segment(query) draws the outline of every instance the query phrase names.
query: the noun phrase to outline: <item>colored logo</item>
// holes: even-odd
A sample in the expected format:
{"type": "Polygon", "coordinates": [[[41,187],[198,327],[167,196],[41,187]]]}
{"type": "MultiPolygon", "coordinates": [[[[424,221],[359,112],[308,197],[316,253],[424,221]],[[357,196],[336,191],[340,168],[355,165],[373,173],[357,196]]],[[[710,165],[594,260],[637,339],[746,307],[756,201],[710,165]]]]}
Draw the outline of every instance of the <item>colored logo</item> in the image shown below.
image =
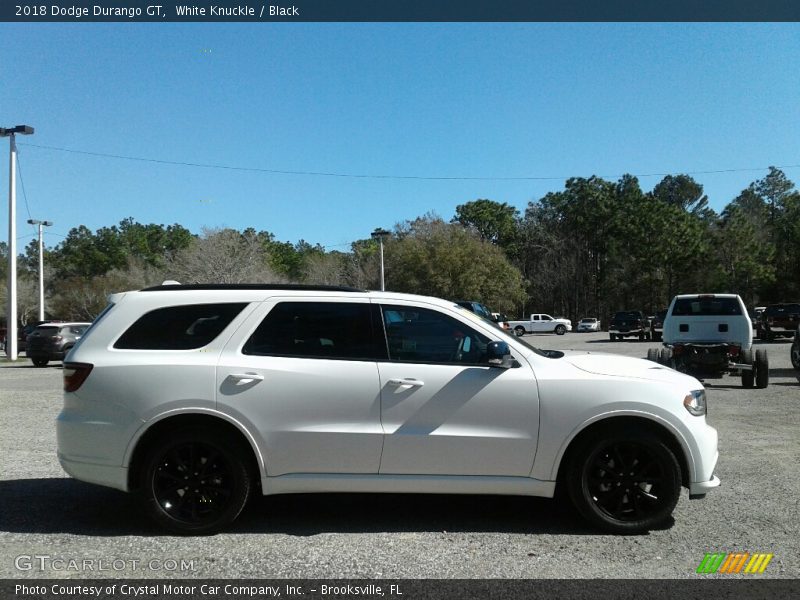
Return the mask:
{"type": "Polygon", "coordinates": [[[764,572],[774,555],[771,553],[760,553],[738,552],[736,553],[706,553],[696,572],[702,574],[711,574],[715,573],[732,574],[744,573],[751,574],[764,572]]]}

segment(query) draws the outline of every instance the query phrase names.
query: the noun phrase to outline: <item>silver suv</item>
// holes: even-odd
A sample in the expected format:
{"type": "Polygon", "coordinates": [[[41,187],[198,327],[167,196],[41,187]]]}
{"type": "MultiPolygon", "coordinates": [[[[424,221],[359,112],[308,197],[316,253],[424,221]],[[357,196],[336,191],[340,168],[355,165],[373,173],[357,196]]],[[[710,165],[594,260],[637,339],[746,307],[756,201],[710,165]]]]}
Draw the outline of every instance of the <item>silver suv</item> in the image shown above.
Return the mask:
{"type": "Polygon", "coordinates": [[[594,353],[538,350],[448,300],[394,293],[302,286],[162,286],[117,295],[72,351],[64,368],[64,406],[57,422],[59,460],[66,471],[78,479],[137,493],[150,516],[174,532],[202,534],[219,530],[238,516],[250,493],[377,492],[516,494],[550,497],[562,485],[580,513],[599,528],[624,533],[647,530],[668,520],[684,486],[695,499],[716,487],[717,432],[706,423],[706,395],[700,381],[640,359],[594,353]]]}

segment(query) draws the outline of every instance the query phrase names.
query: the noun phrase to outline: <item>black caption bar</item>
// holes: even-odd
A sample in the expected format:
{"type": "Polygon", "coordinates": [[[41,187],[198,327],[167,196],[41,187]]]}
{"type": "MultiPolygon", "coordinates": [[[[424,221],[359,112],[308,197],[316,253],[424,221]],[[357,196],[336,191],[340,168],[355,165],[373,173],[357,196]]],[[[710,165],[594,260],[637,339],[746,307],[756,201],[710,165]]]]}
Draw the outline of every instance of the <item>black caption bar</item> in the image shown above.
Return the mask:
{"type": "Polygon", "coordinates": [[[629,22],[699,21],[708,22],[800,21],[800,3],[796,0],[263,0],[178,2],[171,0],[61,0],[37,1],[3,0],[0,4],[0,21],[11,22],[366,22],[629,22]]]}
{"type": "Polygon", "coordinates": [[[746,600],[799,597],[800,581],[796,579],[697,579],[687,580],[374,580],[198,580],[194,579],[152,580],[75,579],[47,580],[0,580],[0,598],[38,600],[46,599],[75,600],[88,598],[153,600],[162,598],[216,600],[272,600],[279,597],[288,600],[313,600],[352,598],[371,600],[493,600],[546,600],[559,599],[656,600],[706,600],[729,599],[746,600]]]}

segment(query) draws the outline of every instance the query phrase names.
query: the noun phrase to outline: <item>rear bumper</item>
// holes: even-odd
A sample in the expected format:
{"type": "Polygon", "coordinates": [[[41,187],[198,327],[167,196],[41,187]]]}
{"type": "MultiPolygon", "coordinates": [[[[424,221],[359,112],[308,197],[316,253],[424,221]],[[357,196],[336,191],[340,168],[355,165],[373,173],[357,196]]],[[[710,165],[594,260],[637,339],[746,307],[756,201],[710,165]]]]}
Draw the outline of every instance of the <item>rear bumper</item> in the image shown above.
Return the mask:
{"type": "Polygon", "coordinates": [[[128,469],[124,467],[103,465],[86,463],[70,459],[59,452],[58,459],[65,472],[76,479],[86,482],[114,488],[123,491],[129,491],[128,486],[128,469]]]}

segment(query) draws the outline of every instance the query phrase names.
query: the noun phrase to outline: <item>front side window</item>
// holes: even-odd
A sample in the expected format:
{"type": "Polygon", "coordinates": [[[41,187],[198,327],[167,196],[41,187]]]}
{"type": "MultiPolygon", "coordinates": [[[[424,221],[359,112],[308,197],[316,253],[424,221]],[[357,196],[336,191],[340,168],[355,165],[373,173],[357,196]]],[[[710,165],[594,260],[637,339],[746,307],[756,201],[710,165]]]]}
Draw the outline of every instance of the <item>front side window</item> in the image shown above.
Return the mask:
{"type": "Polygon", "coordinates": [[[172,306],[154,310],[143,315],[120,337],[113,346],[118,349],[185,350],[200,348],[208,344],[216,338],[244,308],[248,303],[226,303],[222,304],[199,304],[172,306]]]}
{"type": "Polygon", "coordinates": [[[386,350],[380,335],[378,317],[373,318],[370,303],[330,302],[282,302],[275,305],[245,344],[242,350],[243,354],[253,355],[358,360],[376,360],[386,357],[386,350]]]}
{"type": "Polygon", "coordinates": [[[492,340],[457,320],[436,311],[422,308],[397,306],[382,306],[390,360],[402,362],[452,364],[485,364],[487,344],[492,340]]]}

